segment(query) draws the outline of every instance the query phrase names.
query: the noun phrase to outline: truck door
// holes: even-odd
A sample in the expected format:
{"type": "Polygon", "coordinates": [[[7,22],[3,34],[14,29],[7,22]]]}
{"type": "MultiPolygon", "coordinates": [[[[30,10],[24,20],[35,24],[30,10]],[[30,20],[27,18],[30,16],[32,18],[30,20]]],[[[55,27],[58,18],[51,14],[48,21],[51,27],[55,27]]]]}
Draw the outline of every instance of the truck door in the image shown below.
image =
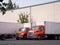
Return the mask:
{"type": "Polygon", "coordinates": [[[44,26],[39,26],[40,34],[44,34],[44,26]]]}

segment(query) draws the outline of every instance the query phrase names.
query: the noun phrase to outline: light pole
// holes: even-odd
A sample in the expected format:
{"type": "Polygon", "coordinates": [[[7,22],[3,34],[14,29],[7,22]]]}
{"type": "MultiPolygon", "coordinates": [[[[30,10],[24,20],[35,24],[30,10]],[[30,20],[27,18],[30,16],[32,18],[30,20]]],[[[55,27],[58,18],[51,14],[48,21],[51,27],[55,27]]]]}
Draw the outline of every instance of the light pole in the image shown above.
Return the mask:
{"type": "Polygon", "coordinates": [[[32,19],[31,12],[32,14],[31,9],[31,5],[30,8],[30,19],[31,27],[32,29],[32,19]]]}

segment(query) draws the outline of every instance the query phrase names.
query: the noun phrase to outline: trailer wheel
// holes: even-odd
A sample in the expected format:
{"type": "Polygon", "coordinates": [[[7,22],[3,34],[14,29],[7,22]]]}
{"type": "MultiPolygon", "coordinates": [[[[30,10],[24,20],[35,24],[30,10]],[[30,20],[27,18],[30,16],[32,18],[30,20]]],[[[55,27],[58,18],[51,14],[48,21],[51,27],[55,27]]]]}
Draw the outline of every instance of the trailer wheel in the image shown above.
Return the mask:
{"type": "Polygon", "coordinates": [[[6,40],[6,37],[5,36],[1,36],[0,39],[2,40],[6,40]]]}
{"type": "Polygon", "coordinates": [[[58,40],[58,36],[55,36],[55,40],[58,40]]]}
{"type": "Polygon", "coordinates": [[[6,38],[4,37],[2,38],[0,39],[2,40],[6,40],[6,38]]]}
{"type": "Polygon", "coordinates": [[[60,41],[60,36],[58,38],[60,41]]]}

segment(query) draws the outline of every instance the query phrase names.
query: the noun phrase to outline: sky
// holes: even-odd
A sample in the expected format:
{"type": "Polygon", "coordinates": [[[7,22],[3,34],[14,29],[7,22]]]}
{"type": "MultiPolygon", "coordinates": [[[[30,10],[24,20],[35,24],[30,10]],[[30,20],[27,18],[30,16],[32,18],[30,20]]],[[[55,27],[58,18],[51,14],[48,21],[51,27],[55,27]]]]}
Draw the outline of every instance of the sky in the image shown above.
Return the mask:
{"type": "MultiPolygon", "coordinates": [[[[53,1],[57,1],[55,0],[12,0],[13,3],[17,3],[15,4],[20,6],[18,7],[23,7],[33,5],[40,4],[53,1]]],[[[2,1],[8,3],[9,0],[6,0],[2,1]]]]}

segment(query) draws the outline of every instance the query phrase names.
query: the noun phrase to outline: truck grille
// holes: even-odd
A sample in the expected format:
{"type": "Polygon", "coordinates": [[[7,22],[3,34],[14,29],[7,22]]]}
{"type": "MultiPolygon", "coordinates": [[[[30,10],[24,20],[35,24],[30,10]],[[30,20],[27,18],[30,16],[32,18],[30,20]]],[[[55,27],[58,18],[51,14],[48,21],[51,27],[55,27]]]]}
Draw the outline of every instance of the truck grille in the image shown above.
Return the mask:
{"type": "Polygon", "coordinates": [[[33,32],[29,32],[28,35],[29,36],[33,36],[35,34],[33,32]]]}
{"type": "Polygon", "coordinates": [[[16,33],[16,36],[19,36],[19,33],[16,33]]]}

